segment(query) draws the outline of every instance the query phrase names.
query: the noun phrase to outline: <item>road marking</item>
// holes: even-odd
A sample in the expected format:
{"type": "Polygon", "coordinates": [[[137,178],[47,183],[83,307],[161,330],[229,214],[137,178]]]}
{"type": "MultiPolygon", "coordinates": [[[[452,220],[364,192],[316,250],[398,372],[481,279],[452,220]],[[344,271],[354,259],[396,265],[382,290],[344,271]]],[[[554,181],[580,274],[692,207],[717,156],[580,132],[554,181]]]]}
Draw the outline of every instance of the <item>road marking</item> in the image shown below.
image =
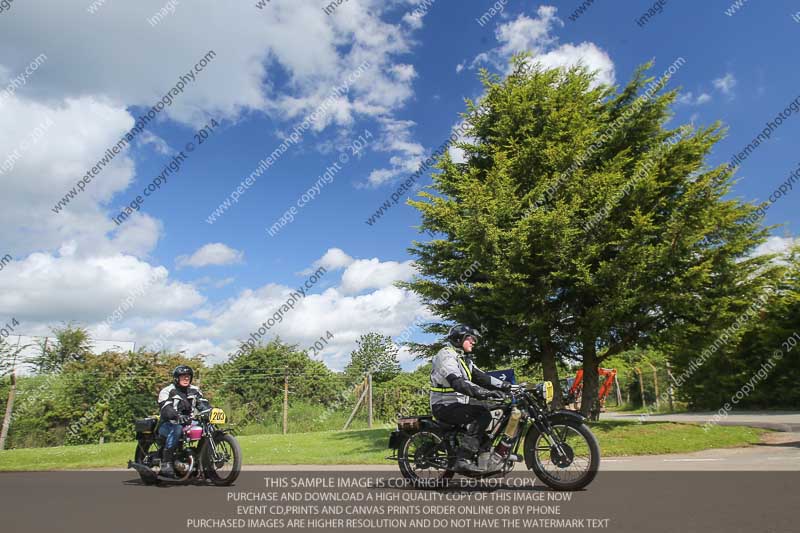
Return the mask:
{"type": "Polygon", "coordinates": [[[721,461],[725,459],[717,458],[708,458],[706,459],[663,459],[664,462],[700,462],[717,461],[721,461]]]}

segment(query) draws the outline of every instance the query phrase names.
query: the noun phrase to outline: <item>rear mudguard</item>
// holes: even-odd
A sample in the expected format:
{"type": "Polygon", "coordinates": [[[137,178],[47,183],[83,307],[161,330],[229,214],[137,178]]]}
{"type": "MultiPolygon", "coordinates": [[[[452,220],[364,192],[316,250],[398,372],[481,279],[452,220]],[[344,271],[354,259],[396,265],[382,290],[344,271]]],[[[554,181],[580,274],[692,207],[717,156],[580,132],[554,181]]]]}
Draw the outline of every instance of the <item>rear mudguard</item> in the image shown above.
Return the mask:
{"type": "Polygon", "coordinates": [[[390,436],[387,448],[399,450],[402,445],[408,437],[410,437],[412,433],[411,433],[397,429],[390,434],[390,436]]]}

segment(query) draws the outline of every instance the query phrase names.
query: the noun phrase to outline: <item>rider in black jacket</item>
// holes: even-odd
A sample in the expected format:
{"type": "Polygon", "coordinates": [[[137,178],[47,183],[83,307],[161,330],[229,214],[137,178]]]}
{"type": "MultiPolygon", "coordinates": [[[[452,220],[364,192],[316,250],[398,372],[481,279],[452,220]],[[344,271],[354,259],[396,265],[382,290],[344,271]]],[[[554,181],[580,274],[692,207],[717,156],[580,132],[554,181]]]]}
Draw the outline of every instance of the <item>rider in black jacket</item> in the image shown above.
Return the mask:
{"type": "Polygon", "coordinates": [[[165,477],[174,477],[173,463],[174,459],[174,451],[180,439],[183,426],[189,422],[194,408],[203,397],[199,388],[191,384],[194,372],[190,366],[180,365],[173,370],[173,383],[160,391],[157,399],[160,410],[160,417],[159,434],[167,439],[163,450],[160,474],[165,477]]]}

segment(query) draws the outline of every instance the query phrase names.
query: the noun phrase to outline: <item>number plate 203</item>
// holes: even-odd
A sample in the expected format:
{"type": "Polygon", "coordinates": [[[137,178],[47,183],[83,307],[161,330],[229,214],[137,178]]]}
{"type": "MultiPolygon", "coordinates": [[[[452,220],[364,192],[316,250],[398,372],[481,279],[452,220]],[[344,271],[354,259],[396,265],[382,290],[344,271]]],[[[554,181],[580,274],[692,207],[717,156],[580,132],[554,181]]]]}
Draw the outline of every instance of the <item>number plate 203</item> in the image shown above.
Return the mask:
{"type": "Polygon", "coordinates": [[[224,410],[217,408],[213,408],[210,414],[210,418],[209,419],[212,424],[216,424],[218,425],[225,424],[226,420],[226,416],[224,410]]]}

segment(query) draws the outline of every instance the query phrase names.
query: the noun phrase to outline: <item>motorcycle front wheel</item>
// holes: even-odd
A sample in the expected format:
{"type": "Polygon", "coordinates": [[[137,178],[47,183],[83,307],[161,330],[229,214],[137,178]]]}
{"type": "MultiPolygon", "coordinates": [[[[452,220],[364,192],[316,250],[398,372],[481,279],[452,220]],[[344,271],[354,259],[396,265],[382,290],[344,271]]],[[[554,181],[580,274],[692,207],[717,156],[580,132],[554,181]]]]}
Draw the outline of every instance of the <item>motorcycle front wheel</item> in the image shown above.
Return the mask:
{"type": "Polygon", "coordinates": [[[526,435],[523,448],[526,465],[543,483],[556,490],[579,490],[587,486],[596,477],[600,460],[600,449],[596,438],[587,425],[571,420],[552,424],[552,433],[548,437],[532,426],[526,435]]]}
{"type": "Polygon", "coordinates": [[[237,440],[232,435],[228,434],[217,433],[213,438],[213,448],[208,441],[204,449],[202,462],[206,478],[210,480],[214,485],[221,486],[229,486],[237,479],[241,470],[242,460],[241,448],[237,440]]]}

